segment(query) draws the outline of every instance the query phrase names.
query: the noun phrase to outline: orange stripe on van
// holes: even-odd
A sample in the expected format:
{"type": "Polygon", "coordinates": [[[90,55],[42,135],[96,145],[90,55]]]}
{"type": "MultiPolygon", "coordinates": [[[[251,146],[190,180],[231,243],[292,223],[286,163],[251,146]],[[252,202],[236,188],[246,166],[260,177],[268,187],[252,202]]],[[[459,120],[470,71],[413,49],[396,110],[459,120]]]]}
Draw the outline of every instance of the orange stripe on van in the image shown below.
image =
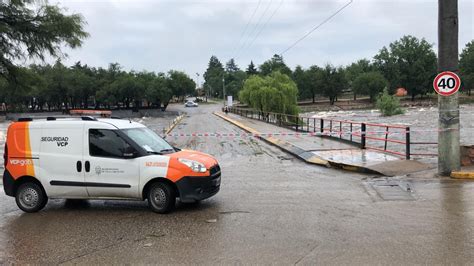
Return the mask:
{"type": "Polygon", "coordinates": [[[14,179],[27,175],[35,177],[34,167],[32,155],[29,132],[29,122],[17,122],[10,125],[8,129],[7,136],[8,153],[7,164],[6,168],[10,173],[14,179]]]}
{"type": "Polygon", "coordinates": [[[167,174],[167,178],[172,181],[175,182],[179,181],[182,177],[187,176],[203,176],[201,177],[209,176],[209,170],[204,173],[198,173],[194,172],[187,166],[179,162],[177,158],[181,158],[188,159],[198,161],[204,164],[208,169],[218,163],[214,158],[204,153],[199,152],[190,150],[182,150],[175,153],[167,154],[166,156],[170,157],[167,174]]]}
{"type": "MultiPolygon", "coordinates": [[[[27,158],[32,158],[32,154],[31,147],[30,138],[29,123],[25,123],[27,124],[25,127],[25,151],[25,157],[27,158]]],[[[31,159],[31,163],[26,165],[26,175],[32,176],[34,177],[35,176],[33,160],[31,159]]]]}

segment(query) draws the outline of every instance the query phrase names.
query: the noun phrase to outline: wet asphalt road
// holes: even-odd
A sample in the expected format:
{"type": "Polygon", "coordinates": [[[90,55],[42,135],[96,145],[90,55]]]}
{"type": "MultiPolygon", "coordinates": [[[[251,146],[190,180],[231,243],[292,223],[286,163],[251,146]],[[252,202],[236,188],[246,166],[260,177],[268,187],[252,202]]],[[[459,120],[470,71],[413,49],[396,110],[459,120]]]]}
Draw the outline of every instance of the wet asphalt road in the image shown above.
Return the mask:
{"type": "MultiPolygon", "coordinates": [[[[81,204],[70,204],[62,200],[51,200],[43,211],[35,214],[26,214],[17,209],[13,198],[5,196],[2,189],[0,193],[0,263],[91,264],[285,264],[474,264],[474,183],[429,179],[416,179],[410,184],[413,191],[412,200],[383,200],[382,190],[376,191],[370,187],[371,176],[307,165],[273,147],[254,139],[218,138],[172,138],[168,140],[182,148],[195,149],[212,154],[219,160],[223,170],[221,190],[216,196],[196,206],[178,206],[175,212],[167,215],[159,215],[149,211],[145,202],[111,201],[92,201],[81,204]]],[[[187,108],[188,115],[173,133],[231,132],[238,133],[239,129],[211,114],[218,105],[202,105],[197,108],[187,108]]],[[[185,109],[179,106],[171,106],[172,109],[185,109]]]]}

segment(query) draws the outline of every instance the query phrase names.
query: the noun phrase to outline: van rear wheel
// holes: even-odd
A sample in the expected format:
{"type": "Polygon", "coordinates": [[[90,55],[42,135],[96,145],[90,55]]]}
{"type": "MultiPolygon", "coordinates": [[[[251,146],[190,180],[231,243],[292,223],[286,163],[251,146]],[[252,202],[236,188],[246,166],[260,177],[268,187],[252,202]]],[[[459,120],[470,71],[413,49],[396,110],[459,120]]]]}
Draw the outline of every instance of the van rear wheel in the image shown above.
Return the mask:
{"type": "Polygon", "coordinates": [[[169,185],[165,183],[157,182],[153,183],[148,191],[147,197],[149,206],[152,211],[159,213],[167,213],[173,210],[175,206],[176,200],[176,194],[173,188],[169,185]]]}
{"type": "Polygon", "coordinates": [[[36,212],[44,208],[46,204],[48,199],[43,190],[37,183],[31,182],[27,182],[20,185],[17,190],[15,195],[16,201],[18,207],[25,212],[30,213],[36,212]]]}

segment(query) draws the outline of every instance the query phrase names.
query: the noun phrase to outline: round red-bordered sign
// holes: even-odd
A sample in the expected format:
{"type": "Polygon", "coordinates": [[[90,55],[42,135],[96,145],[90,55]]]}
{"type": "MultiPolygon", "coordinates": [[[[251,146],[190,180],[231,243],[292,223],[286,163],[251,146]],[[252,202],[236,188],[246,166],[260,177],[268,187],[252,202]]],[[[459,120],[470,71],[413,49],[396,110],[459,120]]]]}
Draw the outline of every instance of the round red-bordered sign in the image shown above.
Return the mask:
{"type": "Polygon", "coordinates": [[[433,82],[433,87],[435,91],[439,94],[443,96],[449,96],[454,94],[459,90],[461,83],[461,81],[458,75],[453,72],[447,71],[438,74],[435,78],[433,82]]]}

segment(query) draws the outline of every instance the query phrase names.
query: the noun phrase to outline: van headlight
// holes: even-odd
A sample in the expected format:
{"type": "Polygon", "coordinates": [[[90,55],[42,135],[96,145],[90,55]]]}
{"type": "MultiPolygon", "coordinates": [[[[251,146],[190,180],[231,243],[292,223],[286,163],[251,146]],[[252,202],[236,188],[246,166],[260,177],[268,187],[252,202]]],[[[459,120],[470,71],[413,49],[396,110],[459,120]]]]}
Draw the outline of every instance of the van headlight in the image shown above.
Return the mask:
{"type": "Polygon", "coordinates": [[[183,164],[189,167],[194,172],[198,172],[203,173],[207,171],[207,170],[204,164],[201,163],[196,161],[187,159],[179,158],[178,161],[183,164]]]}

